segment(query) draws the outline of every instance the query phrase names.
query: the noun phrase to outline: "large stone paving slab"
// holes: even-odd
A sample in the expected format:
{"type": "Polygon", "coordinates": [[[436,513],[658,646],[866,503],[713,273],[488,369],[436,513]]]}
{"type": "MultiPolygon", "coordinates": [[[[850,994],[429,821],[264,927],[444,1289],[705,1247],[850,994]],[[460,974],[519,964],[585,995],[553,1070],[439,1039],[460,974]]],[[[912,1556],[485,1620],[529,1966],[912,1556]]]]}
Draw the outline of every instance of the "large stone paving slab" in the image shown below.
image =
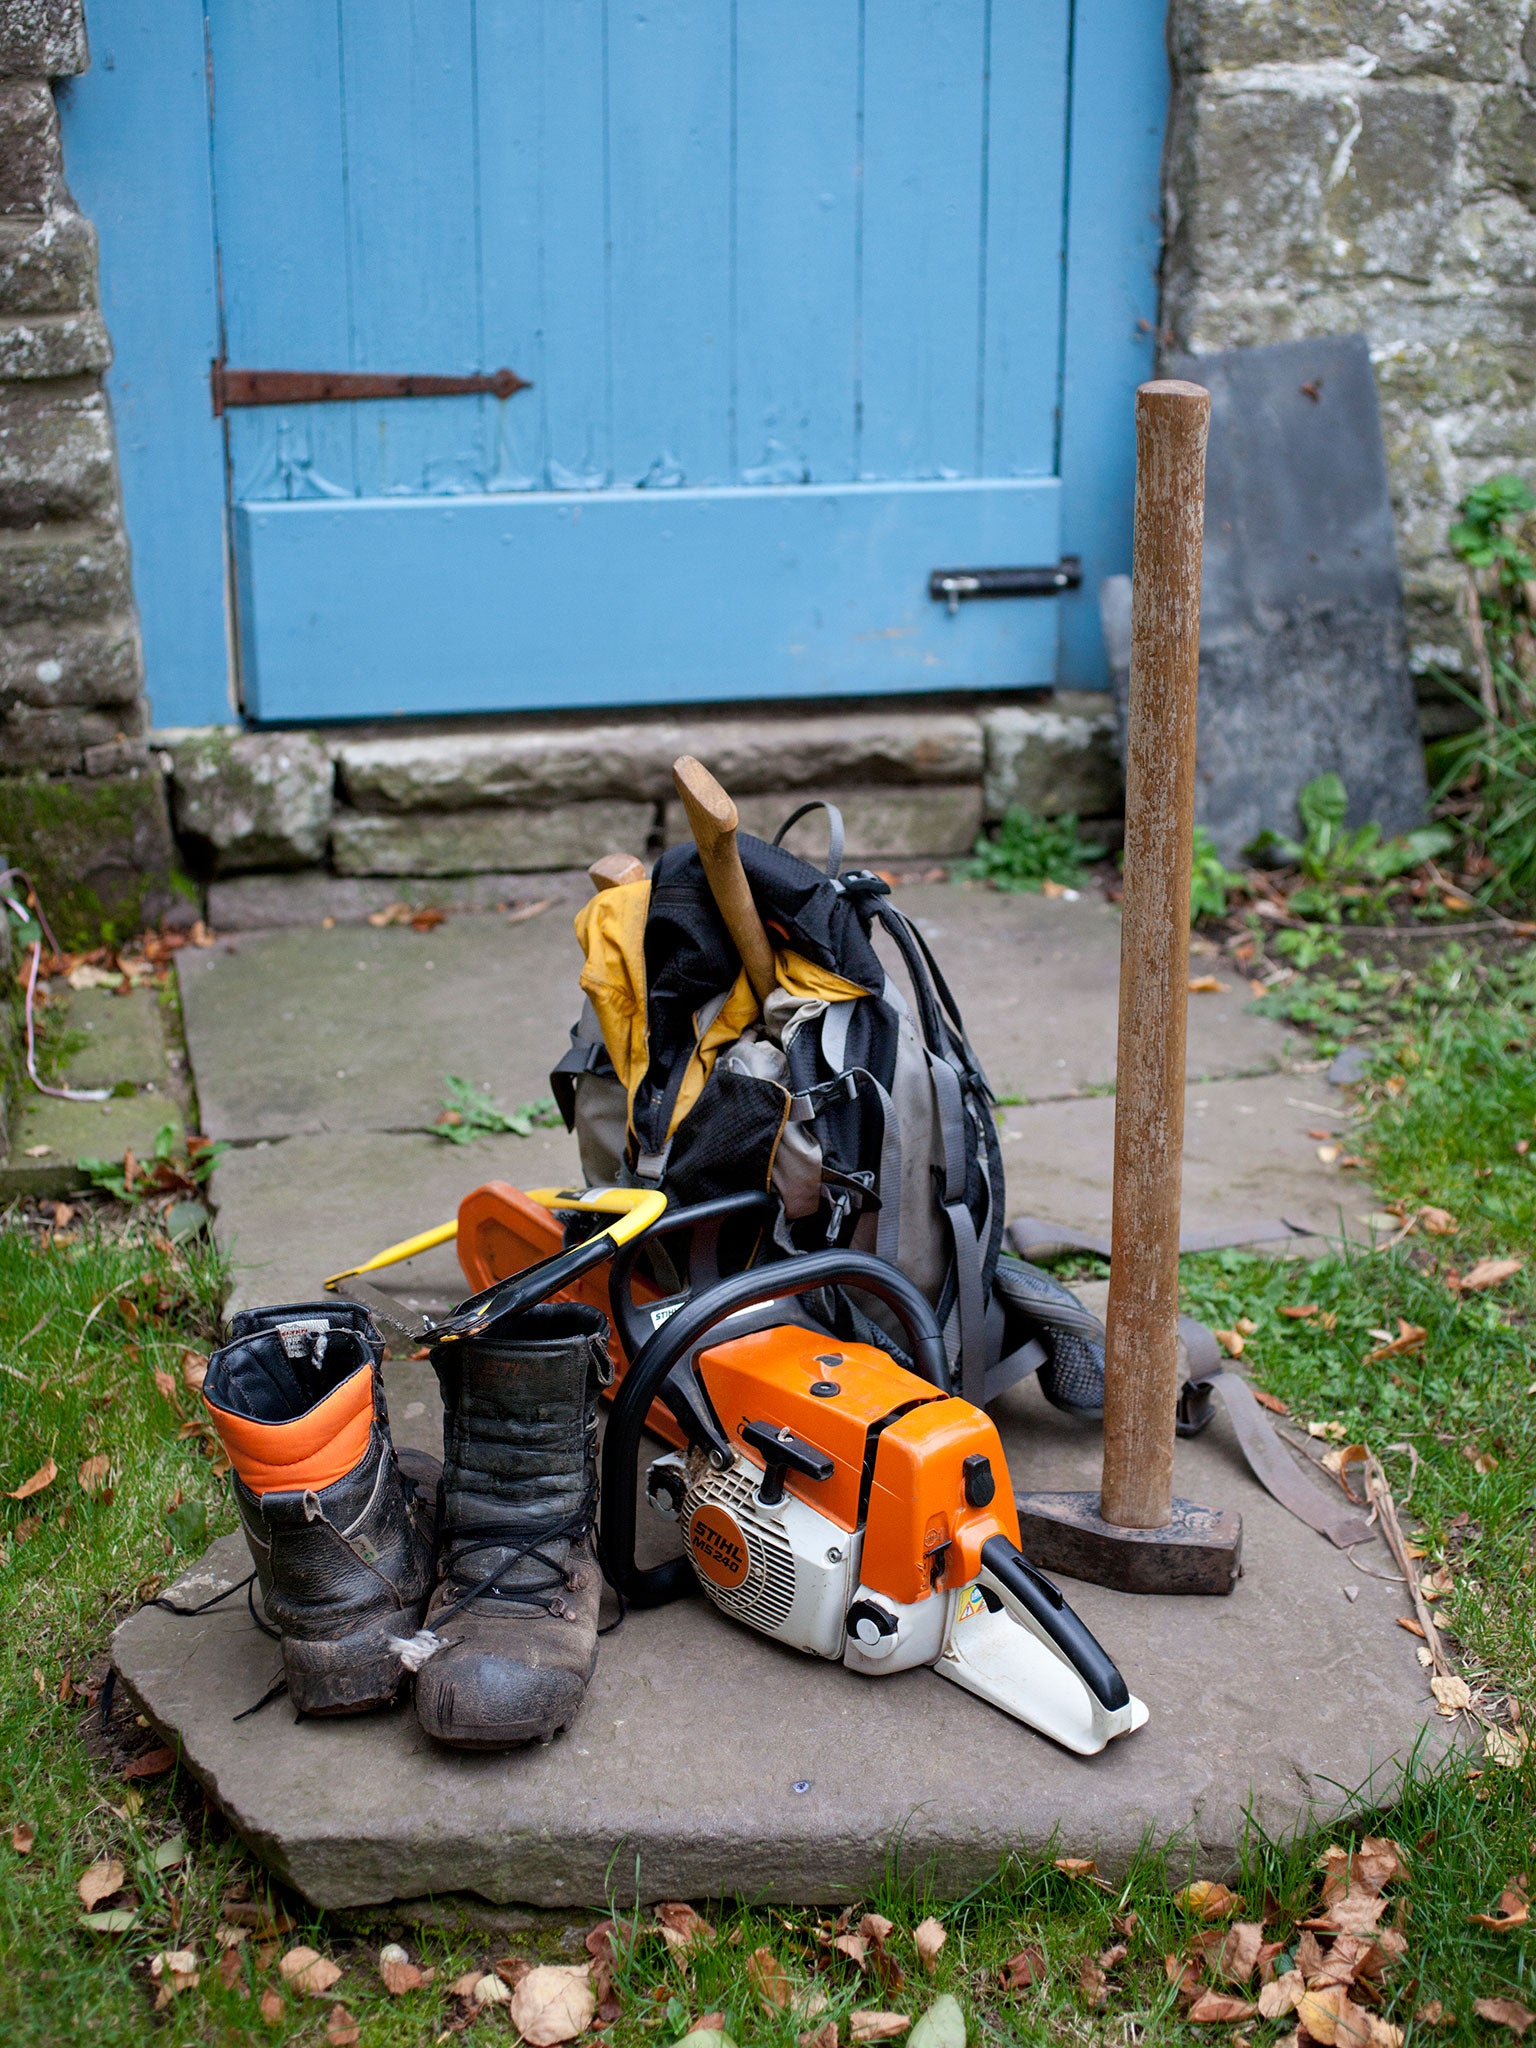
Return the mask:
{"type": "MultiPolygon", "coordinates": [[[[178,959],[185,1019],[205,1130],[211,1137],[240,1140],[324,1131],[421,1129],[436,1116],[448,1072],[486,1086],[507,1109],[547,1092],[547,1071],[564,1050],[581,1001],[576,981],[581,965],[568,901],[518,923],[490,914],[455,917],[433,931],[355,926],[240,934],[178,959]]],[[[1114,1076],[1119,912],[1094,895],[1072,902],[965,887],[916,884],[901,889],[899,903],[920,923],[957,995],[979,1055],[1000,1095],[1044,1100],[1110,1084],[1114,1076]]],[[[1261,1072],[1279,1065],[1287,1040],[1281,1025],[1250,1013],[1247,985],[1233,973],[1226,993],[1191,997],[1188,1071],[1192,1078],[1261,1072]]]]}
{"type": "MultiPolygon", "coordinates": [[[[541,1906],[602,1906],[613,1889],[650,1898],[734,1893],[816,1902],[866,1890],[894,1854],[952,1896],[985,1876],[1007,1850],[1052,1839],[1118,1872],[1145,1838],[1185,1831],[1194,1864],[1210,1872],[1228,1867],[1247,1818],[1279,1831],[1369,1782],[1389,1795],[1398,1765],[1427,1725],[1432,1750],[1448,1739],[1396,1614],[1405,1607],[1384,1550],[1374,1539],[1352,1560],[1288,1516],[1253,1484],[1219,1418],[1205,1438],[1178,1446],[1176,1487],[1185,1496],[1242,1510],[1246,1573],[1228,1599],[1140,1598],[1067,1583],[1069,1595],[1152,1711],[1149,1726],[1093,1759],[1075,1758],[927,1671],[871,1680],[771,1645],[696,1600],[630,1616],[606,1642],[581,1720],[554,1745],[501,1756],[455,1756],[433,1749],[407,1709],[351,1722],[296,1722],[282,1701],[237,1722],[275,1676],[277,1656],[236,1603],[193,1620],[146,1608],[119,1627],[112,1652],[129,1689],[265,1861],[318,1905],[339,1908],[455,1891],[541,1906]]],[[[1011,1473],[1021,1487],[1096,1485],[1099,1436],[1056,1415],[1029,1386],[999,1404],[1011,1473]]],[[[425,1368],[389,1368],[401,1440],[431,1441],[435,1409],[425,1368]]],[[[190,1605],[249,1569],[239,1537],[224,1539],[174,1592],[190,1605]]]]}

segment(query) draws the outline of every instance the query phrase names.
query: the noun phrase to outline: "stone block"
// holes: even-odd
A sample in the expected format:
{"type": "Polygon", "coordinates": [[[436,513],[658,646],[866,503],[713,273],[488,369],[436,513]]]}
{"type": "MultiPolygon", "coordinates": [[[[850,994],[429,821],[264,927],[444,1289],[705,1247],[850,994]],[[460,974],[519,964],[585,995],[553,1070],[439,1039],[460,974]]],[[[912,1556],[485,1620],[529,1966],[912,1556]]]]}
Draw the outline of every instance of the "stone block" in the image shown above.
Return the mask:
{"type": "Polygon", "coordinates": [[[0,706],[13,699],[42,708],[70,704],[126,705],[138,702],[142,684],[142,665],[136,622],[130,613],[99,621],[35,620],[0,634],[0,706]]]}
{"type": "Polygon", "coordinates": [[[25,851],[27,865],[61,943],[70,948],[120,940],[185,908],[192,893],[177,870],[162,777],[157,772],[111,778],[0,776],[0,848],[25,851]]]}
{"type": "MultiPolygon", "coordinates": [[[[921,785],[909,788],[816,788],[816,794],[837,805],[843,816],[846,834],[844,864],[928,856],[944,858],[970,853],[982,826],[982,794],[980,782],[957,785],[921,785]]],[[[738,799],[741,829],[768,841],[808,794],[801,789],[749,795],[738,799]]],[[[795,827],[788,841],[790,848],[818,866],[824,860],[827,842],[826,817],[815,814],[795,827]]],[[[686,842],[690,832],[680,803],[674,798],[665,808],[664,834],[667,845],[686,842]]]]}
{"type": "Polygon", "coordinates": [[[111,347],[101,315],[95,309],[8,320],[0,325],[0,378],[58,378],[103,372],[111,363],[111,347]]]}
{"type": "Polygon", "coordinates": [[[1170,46],[1176,65],[1185,70],[1244,69],[1270,63],[1293,65],[1359,61],[1363,52],[1375,61],[1375,75],[1428,74],[1463,80],[1492,81],[1507,77],[1519,45],[1526,0],[1368,0],[1174,0],[1169,19],[1170,46]]]}
{"type": "MultiPolygon", "coordinates": [[[[122,736],[113,741],[85,747],[83,758],[84,771],[88,776],[97,777],[149,770],[155,763],[146,739],[122,736]]],[[[142,706],[135,724],[139,727],[143,718],[142,706]]]]}
{"type": "Polygon", "coordinates": [[[655,825],[655,806],[648,803],[608,799],[569,803],[549,809],[512,808],[461,812],[449,815],[425,813],[389,816],[346,810],[336,813],[331,840],[333,865],[343,875],[431,876],[501,871],[512,873],[582,866],[614,849],[642,852],[655,825]]]}
{"type": "Polygon", "coordinates": [[[1536,198],[1536,97],[1528,87],[1514,86],[1486,98],[1471,143],[1473,159],[1488,180],[1529,206],[1536,198]]]}
{"type": "Polygon", "coordinates": [[[55,772],[75,772],[84,768],[86,752],[113,746],[143,728],[143,705],[109,707],[103,710],[69,706],[44,710],[13,702],[0,718],[0,750],[8,770],[39,769],[55,772]]]}
{"type": "Polygon", "coordinates": [[[58,123],[53,95],[42,77],[0,79],[0,215],[41,214],[57,203],[64,190],[58,123]]]}
{"type": "Polygon", "coordinates": [[[447,811],[517,802],[541,804],[612,797],[668,798],[672,793],[671,764],[681,753],[695,754],[735,793],[801,788],[826,780],[899,784],[960,781],[979,775],[982,749],[979,720],[965,713],[894,711],[771,716],[751,711],[732,716],[531,725],[511,724],[344,740],[336,750],[342,785],[350,802],[362,811],[447,811]]]}
{"type": "Polygon", "coordinates": [[[516,874],[490,871],[461,877],[388,877],[344,876],[313,868],[215,878],[207,890],[207,922],[220,933],[325,925],[357,925],[395,903],[460,912],[510,911],[522,920],[544,908],[563,907],[568,914],[591,896],[591,885],[584,868],[516,874]]]}
{"type": "Polygon", "coordinates": [[[54,387],[22,384],[0,388],[0,526],[31,526],[45,520],[73,520],[110,510],[115,496],[113,440],[105,395],[98,387],[74,388],[61,392],[54,387]]]}
{"type": "Polygon", "coordinates": [[[62,522],[22,531],[0,532],[0,628],[38,619],[56,621],[89,619],[107,613],[126,614],[132,606],[126,541],[121,529],[78,522],[62,522]]]}
{"type": "Polygon", "coordinates": [[[70,211],[53,212],[42,220],[0,220],[0,315],[61,313],[94,306],[97,299],[97,245],[94,229],[80,214],[70,211]]]}
{"type": "Polygon", "coordinates": [[[1015,805],[1043,818],[1070,813],[1083,818],[1118,811],[1121,799],[1121,777],[1116,748],[1116,723],[1113,703],[1106,697],[1066,709],[1060,704],[1000,708],[986,714],[985,812],[989,819],[1000,819],[1015,805]]]}
{"type": "Polygon", "coordinates": [[[7,0],[0,12],[0,75],[51,78],[77,75],[86,69],[89,60],[82,0],[7,0]]]}
{"type": "Polygon", "coordinates": [[[244,732],[234,728],[216,727],[161,734],[157,742],[171,758],[175,824],[183,840],[192,842],[215,872],[310,866],[324,859],[332,812],[334,769],[329,750],[305,732],[244,732]]]}

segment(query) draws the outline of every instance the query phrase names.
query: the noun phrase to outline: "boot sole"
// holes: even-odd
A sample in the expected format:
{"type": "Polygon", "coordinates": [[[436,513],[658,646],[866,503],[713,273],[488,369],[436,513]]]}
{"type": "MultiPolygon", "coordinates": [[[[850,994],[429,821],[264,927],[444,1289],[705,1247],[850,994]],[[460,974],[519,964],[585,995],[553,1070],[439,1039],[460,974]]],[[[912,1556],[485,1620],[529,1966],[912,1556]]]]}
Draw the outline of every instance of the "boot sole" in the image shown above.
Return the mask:
{"type": "Polygon", "coordinates": [[[345,1636],[329,1640],[282,1639],[282,1655],[289,1696],[297,1712],[307,1717],[350,1716],[390,1706],[399,1700],[409,1678],[397,1652],[389,1647],[390,1638],[409,1639],[421,1625],[421,1605],[375,1618],[345,1636]]]}

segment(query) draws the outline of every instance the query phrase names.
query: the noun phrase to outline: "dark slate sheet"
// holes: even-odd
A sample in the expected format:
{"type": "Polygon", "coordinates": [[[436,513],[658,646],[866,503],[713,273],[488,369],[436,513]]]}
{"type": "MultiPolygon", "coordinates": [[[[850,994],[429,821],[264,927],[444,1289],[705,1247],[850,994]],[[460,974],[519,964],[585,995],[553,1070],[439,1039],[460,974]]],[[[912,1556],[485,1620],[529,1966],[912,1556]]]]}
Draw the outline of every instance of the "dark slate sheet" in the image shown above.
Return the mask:
{"type": "Polygon", "coordinates": [[[1212,394],[1204,552],[1196,814],[1230,862],[1265,828],[1296,832],[1296,792],[1328,769],[1342,776],[1350,795],[1349,824],[1377,821],[1391,834],[1423,823],[1426,795],[1424,762],[1407,655],[1402,595],[1375,387],[1365,338],[1354,334],[1172,359],[1162,373],[1206,384],[1212,394]]]}

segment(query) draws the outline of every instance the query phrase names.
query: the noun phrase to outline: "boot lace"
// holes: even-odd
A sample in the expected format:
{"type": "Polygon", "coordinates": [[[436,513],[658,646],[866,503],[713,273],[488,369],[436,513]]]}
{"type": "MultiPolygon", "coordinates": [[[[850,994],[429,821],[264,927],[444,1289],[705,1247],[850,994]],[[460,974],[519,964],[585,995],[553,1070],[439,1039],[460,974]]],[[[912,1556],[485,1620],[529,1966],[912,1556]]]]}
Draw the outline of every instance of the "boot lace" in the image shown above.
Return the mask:
{"type": "Polygon", "coordinates": [[[535,1607],[556,1618],[574,1618],[563,1597],[572,1584],[573,1570],[550,1556],[544,1547],[564,1540],[573,1548],[585,1542],[592,1529],[597,1509],[597,1484],[594,1472],[572,1513],[556,1523],[502,1515],[494,1520],[460,1525],[453,1531],[439,1568],[442,1578],[458,1578],[467,1558],[491,1548],[502,1553],[493,1568],[431,1620],[434,1631],[471,1603],[484,1598],[535,1607]],[[515,1587],[499,1584],[503,1574],[530,1560],[544,1568],[544,1574],[515,1587]]]}

